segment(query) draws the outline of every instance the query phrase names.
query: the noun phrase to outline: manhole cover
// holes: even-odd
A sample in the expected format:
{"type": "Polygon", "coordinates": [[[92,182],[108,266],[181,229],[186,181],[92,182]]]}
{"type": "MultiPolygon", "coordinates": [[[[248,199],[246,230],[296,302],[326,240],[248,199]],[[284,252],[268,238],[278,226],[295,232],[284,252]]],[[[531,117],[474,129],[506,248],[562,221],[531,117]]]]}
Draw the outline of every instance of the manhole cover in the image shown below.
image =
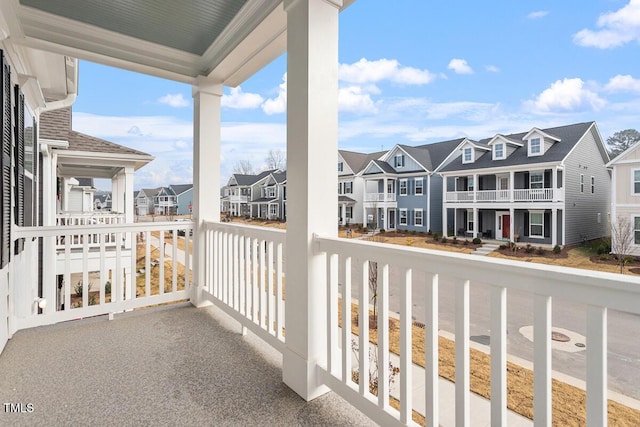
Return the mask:
{"type": "Polygon", "coordinates": [[[566,342],[570,341],[570,338],[566,335],[562,333],[556,331],[552,331],[551,337],[553,341],[562,342],[566,342]]]}
{"type": "Polygon", "coordinates": [[[575,343],[575,346],[580,348],[584,348],[585,346],[585,344],[583,343],[575,343]]]}

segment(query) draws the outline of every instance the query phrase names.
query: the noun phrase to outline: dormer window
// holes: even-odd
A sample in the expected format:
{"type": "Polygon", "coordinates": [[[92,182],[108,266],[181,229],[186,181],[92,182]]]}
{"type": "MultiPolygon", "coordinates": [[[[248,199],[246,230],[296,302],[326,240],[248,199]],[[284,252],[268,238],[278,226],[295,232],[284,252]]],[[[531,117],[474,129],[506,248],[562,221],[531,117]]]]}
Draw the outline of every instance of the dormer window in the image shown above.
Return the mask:
{"type": "Polygon", "coordinates": [[[470,147],[465,147],[463,150],[463,157],[462,162],[465,163],[472,163],[473,161],[473,149],[470,147]]]}
{"type": "Polygon", "coordinates": [[[529,151],[528,155],[531,156],[538,156],[543,154],[542,151],[541,139],[539,138],[532,138],[529,143],[529,151]]]}
{"type": "Polygon", "coordinates": [[[493,159],[496,160],[504,159],[505,157],[505,144],[503,143],[498,143],[493,146],[493,159]]]}
{"type": "Polygon", "coordinates": [[[394,156],[394,167],[404,167],[405,165],[405,156],[401,154],[394,156]]]}
{"type": "Polygon", "coordinates": [[[338,165],[338,172],[342,172],[343,170],[343,162],[339,162],[338,165]]]}

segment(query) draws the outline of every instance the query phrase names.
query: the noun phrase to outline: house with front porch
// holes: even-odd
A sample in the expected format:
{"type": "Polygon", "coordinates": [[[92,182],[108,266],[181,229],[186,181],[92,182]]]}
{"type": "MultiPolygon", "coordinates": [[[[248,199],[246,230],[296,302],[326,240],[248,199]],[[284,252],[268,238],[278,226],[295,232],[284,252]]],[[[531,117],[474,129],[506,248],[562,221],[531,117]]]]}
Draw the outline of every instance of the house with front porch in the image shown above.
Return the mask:
{"type": "Polygon", "coordinates": [[[181,215],[187,215],[191,214],[192,210],[193,198],[193,184],[181,184],[175,185],[169,185],[169,189],[175,194],[176,198],[176,214],[181,215]]]}
{"type": "Polygon", "coordinates": [[[249,204],[252,217],[257,218],[282,221],[286,220],[284,204],[286,197],[286,171],[274,170],[276,171],[269,171],[269,175],[263,176],[264,173],[257,175],[253,184],[251,194],[258,197],[252,198],[249,204]]]}
{"type": "Polygon", "coordinates": [[[457,149],[461,155],[442,169],[444,199],[442,228],[447,236],[476,237],[551,246],[574,244],[609,235],[608,221],[611,177],[605,166],[609,160],[607,152],[595,122],[587,122],[545,129],[533,128],[529,131],[507,135],[500,134],[479,141],[463,140],[457,149]]]}
{"type": "Polygon", "coordinates": [[[363,169],[372,160],[381,158],[387,151],[383,151],[368,154],[358,152],[343,150],[338,150],[338,219],[340,225],[364,224],[364,212],[363,208],[364,196],[364,180],[361,173],[363,169]]]}
{"type": "MultiPolygon", "coordinates": [[[[551,425],[553,404],[552,312],[557,298],[584,308],[586,425],[607,425],[610,377],[608,368],[609,318],[623,311],[627,321],[640,313],[640,280],[634,277],[487,258],[337,237],[335,216],[337,179],[335,165],[338,140],[339,13],[352,2],[336,0],[216,1],[168,2],[83,2],[83,8],[69,8],[69,2],[0,0],[0,49],[9,56],[2,61],[0,95],[3,103],[0,220],[0,343],[3,378],[0,387],[12,408],[36,399],[33,413],[3,413],[10,424],[61,425],[103,420],[108,411],[111,424],[240,424],[366,424],[357,410],[382,426],[413,425],[413,409],[422,411],[428,425],[511,425],[507,403],[507,348],[514,348],[513,333],[507,334],[507,309],[515,292],[531,307],[534,341],[522,343],[533,356],[533,416],[537,425],[551,425]],[[54,209],[37,216],[40,183],[45,206],[55,206],[56,176],[49,163],[26,163],[26,152],[54,155],[42,140],[24,141],[29,127],[21,114],[30,113],[34,127],[41,114],[73,104],[77,90],[77,57],[193,85],[193,221],[56,227],[54,209]],[[223,86],[236,87],[287,50],[287,92],[288,222],[286,231],[220,222],[220,193],[222,105],[223,86]],[[478,412],[471,388],[471,320],[478,313],[478,304],[469,304],[477,288],[490,291],[490,304],[482,304],[490,335],[490,410],[478,412]],[[83,236],[80,254],[83,280],[82,306],[56,305],[58,266],[68,278],[70,266],[49,264],[52,257],[39,258],[40,246],[53,249],[61,237],[67,243],[74,234],[83,236]],[[102,282],[94,305],[88,299],[89,253],[102,251],[107,236],[115,236],[116,266],[110,293],[102,282]],[[455,384],[439,380],[441,316],[440,307],[454,308],[455,384]],[[378,369],[378,393],[374,397],[366,381],[353,382],[354,368],[363,379],[370,370],[374,352],[381,366],[399,364],[397,391],[391,391],[388,369],[378,369]],[[376,344],[369,342],[369,266],[378,268],[376,344]],[[413,376],[414,320],[422,321],[424,375],[413,376]],[[144,253],[144,274],[136,284],[121,272],[137,267],[138,253],[121,249],[128,239],[144,253]],[[108,367],[79,377],[65,368],[87,362],[86,353],[94,360],[109,360],[108,367]],[[390,355],[389,317],[397,317],[399,355],[390,355]],[[133,309],[186,300],[190,304],[128,313],[133,309]],[[152,291],[148,271],[157,270],[161,286],[152,291]],[[69,396],[80,391],[90,398],[68,405],[69,396]],[[399,398],[399,410],[390,405],[392,392],[399,398]],[[424,311],[413,318],[417,302],[424,303],[424,311]],[[32,267],[41,263],[45,267],[38,278],[32,267]],[[357,319],[350,315],[355,300],[359,310],[357,319]],[[97,236],[98,248],[88,248],[92,237],[97,236]],[[165,234],[174,234],[165,251],[165,234]],[[357,339],[350,328],[358,325],[357,339]]],[[[134,194],[131,181],[125,180],[126,194],[134,194]]]]}
{"type": "Polygon", "coordinates": [[[610,219],[612,230],[612,239],[620,239],[620,243],[612,242],[612,252],[624,250],[626,255],[640,256],[640,143],[636,143],[610,161],[606,166],[612,171],[611,194],[611,212],[610,219]],[[630,242],[626,243],[627,238],[630,242]]]}
{"type": "Polygon", "coordinates": [[[136,215],[143,216],[149,215],[154,213],[154,198],[156,194],[160,191],[160,188],[143,188],[136,193],[134,202],[136,215]]]}

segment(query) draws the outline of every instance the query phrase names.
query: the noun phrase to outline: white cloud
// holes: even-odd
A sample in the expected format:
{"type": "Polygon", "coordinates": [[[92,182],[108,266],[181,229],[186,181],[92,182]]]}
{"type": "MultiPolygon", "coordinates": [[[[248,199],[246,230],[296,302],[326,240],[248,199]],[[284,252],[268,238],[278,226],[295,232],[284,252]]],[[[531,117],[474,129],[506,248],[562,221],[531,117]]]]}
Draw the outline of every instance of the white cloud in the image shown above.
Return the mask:
{"type": "Polygon", "coordinates": [[[278,114],[286,112],[287,100],[287,76],[286,72],[283,76],[283,81],[279,86],[279,90],[278,95],[274,98],[268,99],[262,104],[262,108],[264,112],[268,115],[278,114]]]}
{"type": "Polygon", "coordinates": [[[371,97],[370,93],[367,93],[366,89],[358,86],[347,86],[339,89],[338,97],[339,111],[344,112],[350,112],[363,114],[368,113],[376,113],[377,109],[374,102],[371,97]]]}
{"type": "Polygon", "coordinates": [[[179,93],[177,94],[168,94],[161,97],[157,100],[159,103],[168,105],[175,108],[179,108],[188,107],[191,103],[183,97],[183,94],[179,93]]]}
{"type": "Polygon", "coordinates": [[[394,59],[390,60],[385,58],[373,61],[363,58],[352,64],[339,64],[339,79],[345,82],[358,84],[375,83],[382,81],[389,81],[397,84],[406,85],[422,85],[432,82],[437,76],[426,69],[419,69],[400,65],[398,61],[394,59]]]}
{"type": "Polygon", "coordinates": [[[533,109],[534,111],[542,113],[556,111],[562,111],[569,112],[589,109],[598,111],[605,105],[605,101],[599,97],[597,93],[585,87],[585,83],[579,78],[566,78],[557,81],[538,95],[534,100],[525,102],[525,105],[533,109]]]}
{"type": "Polygon", "coordinates": [[[630,75],[616,75],[610,79],[606,86],[605,85],[605,90],[612,92],[636,92],[640,93],[640,79],[635,79],[630,75]]]}
{"type": "Polygon", "coordinates": [[[263,97],[258,94],[252,93],[247,93],[243,92],[240,86],[231,89],[229,94],[223,94],[221,101],[222,108],[223,107],[234,109],[251,109],[258,108],[264,101],[263,97]]]}
{"type": "Polygon", "coordinates": [[[485,68],[485,70],[489,72],[496,73],[500,72],[500,70],[497,66],[493,65],[486,65],[485,68]]]}
{"type": "Polygon", "coordinates": [[[527,17],[529,19],[538,19],[546,16],[550,13],[547,11],[542,10],[540,11],[535,11],[528,14],[527,17]]]}
{"type": "Polygon", "coordinates": [[[573,39],[576,44],[583,46],[604,49],[618,47],[635,40],[640,42],[640,0],[630,0],[629,3],[617,11],[605,13],[599,16],[596,25],[598,30],[584,29],[573,35],[573,39]]]}
{"type": "Polygon", "coordinates": [[[452,59],[448,65],[448,68],[452,70],[457,74],[473,74],[473,69],[468,65],[466,60],[454,58],[455,59],[452,59]]]}

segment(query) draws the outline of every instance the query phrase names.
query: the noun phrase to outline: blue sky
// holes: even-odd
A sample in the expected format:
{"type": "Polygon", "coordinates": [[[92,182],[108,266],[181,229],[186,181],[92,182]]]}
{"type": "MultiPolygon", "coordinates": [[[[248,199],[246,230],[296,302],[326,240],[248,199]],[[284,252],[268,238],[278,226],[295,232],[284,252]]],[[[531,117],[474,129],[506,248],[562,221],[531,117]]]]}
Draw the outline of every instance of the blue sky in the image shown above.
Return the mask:
{"type": "MultiPolygon", "coordinates": [[[[465,136],[475,139],[506,133],[595,120],[604,139],[617,131],[630,128],[640,129],[640,0],[478,1],[359,0],[340,14],[340,107],[339,148],[367,152],[390,148],[397,144],[417,145],[465,136]]],[[[74,129],[152,154],[157,159],[136,173],[135,188],[192,182],[192,109],[191,86],[81,61],[79,94],[73,114],[74,129]]],[[[286,59],[283,55],[237,88],[224,88],[222,122],[222,178],[225,182],[238,160],[249,160],[257,170],[262,169],[269,148],[285,151],[286,59]]]]}

